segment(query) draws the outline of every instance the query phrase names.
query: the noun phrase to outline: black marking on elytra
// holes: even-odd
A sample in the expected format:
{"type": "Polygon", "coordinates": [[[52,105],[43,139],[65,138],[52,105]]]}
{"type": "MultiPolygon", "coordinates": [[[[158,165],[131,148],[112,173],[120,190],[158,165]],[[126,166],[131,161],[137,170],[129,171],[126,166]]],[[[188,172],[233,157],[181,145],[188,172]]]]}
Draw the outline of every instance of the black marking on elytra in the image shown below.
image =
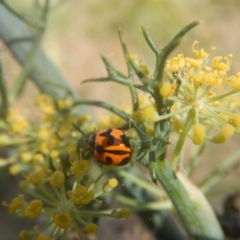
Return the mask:
{"type": "MultiPolygon", "coordinates": [[[[130,162],[130,158],[129,157],[125,157],[118,165],[118,166],[122,166],[128,164],[130,162]]],[[[112,158],[109,156],[108,155],[105,159],[105,163],[103,164],[110,165],[114,162],[113,161],[112,158]]]]}
{"type": "Polygon", "coordinates": [[[131,145],[128,137],[124,134],[122,136],[121,134],[121,139],[124,144],[128,147],[131,147],[131,145]]]}
{"type": "Polygon", "coordinates": [[[112,164],[113,161],[111,157],[107,156],[105,159],[107,165],[110,164],[108,165],[112,164]]]}
{"type": "Polygon", "coordinates": [[[105,151],[103,146],[99,145],[95,146],[95,151],[99,154],[103,154],[105,151]]]}
{"type": "MultiPolygon", "coordinates": [[[[107,137],[108,139],[106,143],[109,146],[113,145],[115,141],[115,137],[111,135],[111,134],[113,130],[114,129],[106,129],[108,130],[100,134],[100,136],[107,137]]],[[[122,141],[125,145],[125,146],[130,147],[131,147],[131,145],[129,139],[124,133],[124,131],[122,135],[120,135],[120,137],[122,141]]]]}
{"type": "Polygon", "coordinates": [[[108,146],[113,145],[115,140],[114,136],[111,135],[111,132],[114,130],[110,129],[106,129],[108,130],[100,134],[100,136],[107,137],[108,139],[106,143],[108,146]]]}
{"type": "Polygon", "coordinates": [[[129,157],[125,157],[118,165],[118,166],[122,166],[125,165],[130,162],[131,159],[129,157]]]}
{"type": "Polygon", "coordinates": [[[109,153],[113,154],[114,155],[123,155],[131,153],[131,150],[128,151],[124,150],[108,150],[103,147],[104,146],[98,145],[96,147],[95,145],[95,150],[98,154],[109,153]]]}

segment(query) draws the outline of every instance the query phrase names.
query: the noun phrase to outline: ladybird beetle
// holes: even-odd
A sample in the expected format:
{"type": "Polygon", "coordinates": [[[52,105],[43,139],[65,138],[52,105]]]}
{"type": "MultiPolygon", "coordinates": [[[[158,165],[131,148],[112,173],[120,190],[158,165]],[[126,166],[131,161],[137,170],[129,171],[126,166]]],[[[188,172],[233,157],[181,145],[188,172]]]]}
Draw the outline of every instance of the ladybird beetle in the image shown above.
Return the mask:
{"type": "Polygon", "coordinates": [[[132,152],[132,148],[130,140],[130,135],[125,131],[120,129],[110,128],[108,129],[103,129],[96,132],[89,137],[86,142],[86,149],[92,154],[94,159],[98,162],[105,165],[122,166],[128,164],[131,160],[132,152]]]}

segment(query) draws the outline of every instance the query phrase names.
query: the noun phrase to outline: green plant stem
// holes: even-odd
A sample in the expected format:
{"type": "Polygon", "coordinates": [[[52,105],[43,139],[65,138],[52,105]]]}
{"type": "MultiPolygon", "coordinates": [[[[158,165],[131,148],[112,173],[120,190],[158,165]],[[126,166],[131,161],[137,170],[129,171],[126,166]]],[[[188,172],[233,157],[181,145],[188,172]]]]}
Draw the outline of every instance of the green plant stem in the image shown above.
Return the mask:
{"type": "MultiPolygon", "coordinates": [[[[41,91],[51,96],[55,99],[63,98],[66,94],[66,91],[70,92],[74,100],[79,100],[80,98],[79,94],[71,87],[67,81],[60,72],[48,58],[42,50],[43,49],[38,48],[34,55],[33,62],[31,65],[29,72],[29,76],[34,82],[39,89],[41,91]],[[52,84],[46,84],[45,79],[50,80],[52,84]],[[54,83],[62,86],[61,89],[54,86],[54,83]]],[[[33,35],[28,26],[17,17],[9,11],[0,3],[0,37],[9,49],[18,62],[22,65],[27,61],[27,57],[32,46],[35,42],[33,41],[26,40],[26,35],[28,39],[32,39],[33,35]],[[16,41],[16,39],[25,39],[25,41],[16,41]]],[[[75,112],[80,113],[89,113],[89,110],[84,107],[75,109],[75,112]]]]}
{"type": "Polygon", "coordinates": [[[106,210],[100,211],[102,210],[96,211],[98,210],[91,211],[87,211],[81,210],[77,212],[76,212],[79,218],[80,216],[81,218],[88,217],[110,217],[111,215],[112,210],[106,210]]]}
{"type": "Polygon", "coordinates": [[[17,79],[13,89],[11,90],[10,95],[10,100],[13,101],[20,95],[23,90],[25,85],[27,81],[27,77],[29,73],[32,63],[35,53],[38,48],[42,38],[43,34],[43,32],[40,32],[36,37],[36,39],[29,52],[25,63],[24,64],[21,72],[18,78],[17,79]]]}
{"type": "MultiPolygon", "coordinates": [[[[163,49],[157,54],[156,59],[156,65],[154,75],[154,79],[152,83],[152,85],[154,92],[154,98],[155,100],[158,113],[160,116],[162,113],[163,101],[162,97],[159,93],[159,89],[162,84],[162,81],[164,72],[165,62],[170,53],[174,50],[181,41],[185,34],[200,23],[198,22],[199,21],[195,21],[183,28],[163,49]]],[[[151,43],[151,41],[145,37],[148,42],[149,46],[151,43]]],[[[156,54],[157,52],[156,46],[152,48],[156,49],[156,54]]],[[[149,38],[151,38],[150,35],[149,38]]]]}
{"type": "Polygon", "coordinates": [[[223,240],[224,236],[222,231],[216,218],[210,206],[207,211],[200,203],[196,204],[189,198],[189,194],[183,186],[176,175],[173,171],[168,161],[163,160],[158,162],[158,170],[156,173],[157,178],[160,182],[168,194],[172,202],[184,225],[186,229],[192,238],[190,239],[209,240],[223,240]]]}
{"type": "Polygon", "coordinates": [[[114,196],[114,199],[123,204],[129,206],[131,206],[131,211],[135,211],[133,212],[140,211],[153,211],[168,210],[172,210],[172,204],[170,200],[162,200],[150,202],[141,202],[141,203],[137,201],[127,197],[123,195],[117,194],[118,195],[114,196]]]}
{"type": "Polygon", "coordinates": [[[136,89],[133,85],[134,81],[134,72],[131,65],[129,61],[129,52],[126,44],[125,39],[121,30],[120,28],[118,31],[118,35],[121,43],[122,49],[125,59],[125,61],[127,65],[128,73],[128,77],[127,81],[131,82],[130,83],[128,86],[130,91],[132,103],[132,109],[133,112],[137,110],[139,106],[138,101],[138,95],[136,89]]]}
{"type": "Polygon", "coordinates": [[[188,116],[186,120],[182,129],[182,131],[179,136],[178,141],[177,143],[171,159],[171,161],[170,161],[173,167],[173,169],[176,169],[179,164],[180,155],[182,151],[184,143],[185,143],[188,133],[192,125],[194,118],[194,111],[192,110],[190,110],[188,114],[188,116]]]}
{"type": "MultiPolygon", "coordinates": [[[[42,37],[44,33],[45,27],[42,27],[38,32],[36,35],[35,40],[29,51],[29,52],[27,55],[25,63],[23,64],[23,68],[10,94],[10,99],[13,101],[18,97],[23,90],[25,85],[27,81],[27,78],[29,74],[33,61],[36,51],[37,51],[41,41],[42,37]]],[[[45,5],[43,9],[43,21],[46,22],[48,11],[49,4],[49,0],[45,0],[45,5]]]]}
{"type": "Polygon", "coordinates": [[[88,191],[92,190],[94,187],[99,181],[112,167],[110,166],[104,166],[103,170],[99,176],[98,176],[96,180],[95,179],[93,183],[92,181],[92,184],[89,186],[88,191]]]}
{"type": "Polygon", "coordinates": [[[137,186],[142,188],[143,189],[144,189],[150,193],[160,198],[166,198],[167,195],[166,194],[164,190],[159,189],[154,185],[150,182],[143,179],[138,175],[133,174],[133,170],[131,169],[125,170],[120,168],[120,169],[113,168],[113,170],[117,172],[117,174],[126,180],[136,184],[137,186]]]}
{"type": "Polygon", "coordinates": [[[76,231],[79,238],[79,239],[84,240],[85,240],[85,238],[83,234],[82,234],[80,230],[77,222],[75,221],[73,221],[73,227],[75,231],[76,231]]]}
{"type": "Polygon", "coordinates": [[[19,19],[23,21],[30,26],[36,28],[40,29],[44,28],[44,23],[41,22],[41,23],[31,21],[27,18],[16,11],[6,2],[4,0],[0,0],[0,4],[1,4],[7,9],[14,15],[18,17],[19,19]]]}
{"type": "Polygon", "coordinates": [[[191,177],[195,170],[196,170],[201,158],[202,154],[206,147],[206,144],[202,144],[195,152],[193,156],[190,159],[187,166],[186,167],[186,171],[188,176],[191,177]]]}
{"type": "Polygon", "coordinates": [[[0,117],[4,118],[5,120],[7,112],[9,107],[8,94],[6,93],[8,93],[5,79],[3,73],[2,62],[0,57],[0,94],[1,102],[0,117]]]}
{"type": "Polygon", "coordinates": [[[88,100],[82,100],[74,102],[73,107],[80,105],[91,105],[107,109],[109,111],[117,115],[123,119],[127,122],[129,121],[130,117],[127,113],[121,110],[120,110],[114,106],[105,102],[100,101],[88,100]]]}

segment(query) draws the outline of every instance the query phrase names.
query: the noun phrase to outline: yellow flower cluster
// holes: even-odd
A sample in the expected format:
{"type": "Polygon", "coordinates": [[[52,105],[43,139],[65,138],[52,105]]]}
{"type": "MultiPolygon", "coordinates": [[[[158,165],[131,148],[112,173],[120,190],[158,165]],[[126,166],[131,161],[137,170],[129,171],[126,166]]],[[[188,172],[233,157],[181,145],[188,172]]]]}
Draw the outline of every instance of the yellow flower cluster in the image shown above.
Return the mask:
{"type": "Polygon", "coordinates": [[[71,107],[73,106],[73,100],[69,98],[56,101],[46,94],[41,94],[37,96],[35,103],[37,108],[31,116],[24,115],[24,114],[15,108],[10,108],[6,117],[6,121],[0,122],[4,129],[8,134],[1,135],[0,140],[0,146],[9,145],[19,145],[19,151],[13,156],[4,162],[11,164],[10,169],[10,173],[14,175],[27,171],[32,163],[39,160],[36,160],[37,156],[41,156],[43,160],[46,157],[50,159],[55,167],[59,166],[60,162],[60,157],[62,153],[72,155],[76,154],[76,140],[80,137],[80,133],[72,127],[72,123],[79,123],[86,131],[90,131],[89,127],[92,131],[91,125],[90,116],[86,115],[74,116],[71,111],[71,107]]]}
{"type": "Polygon", "coordinates": [[[24,196],[23,195],[19,195],[19,196],[13,199],[12,200],[10,204],[9,204],[5,202],[4,201],[3,206],[7,206],[10,214],[15,214],[21,216],[25,216],[31,219],[36,217],[40,215],[42,212],[43,207],[42,209],[43,204],[41,200],[36,199],[31,201],[28,203],[24,200],[24,196]]]}
{"type": "Polygon", "coordinates": [[[166,82],[161,85],[159,89],[159,93],[166,101],[170,100],[174,102],[170,113],[164,116],[159,116],[156,109],[155,102],[152,100],[144,105],[140,105],[139,109],[133,113],[133,119],[137,121],[142,122],[149,126],[150,124],[171,117],[172,127],[176,132],[181,133],[187,121],[192,120],[193,123],[189,134],[192,138],[193,143],[199,145],[203,144],[206,138],[211,141],[217,143],[223,143],[235,133],[240,133],[239,115],[240,97],[239,88],[240,90],[240,74],[239,72],[234,75],[229,75],[232,59],[232,54],[225,57],[220,56],[216,56],[210,59],[210,56],[215,49],[211,48],[211,54],[207,53],[203,48],[196,49],[196,41],[192,45],[193,58],[185,57],[182,53],[176,56],[166,62],[165,67],[166,76],[170,79],[170,82],[166,82]],[[177,95],[176,93],[177,85],[179,85],[177,95]]]}
{"type": "MultiPolygon", "coordinates": [[[[30,235],[33,237],[39,237],[36,239],[47,239],[51,237],[57,238],[62,232],[59,230],[68,231],[71,227],[75,228],[77,233],[82,231],[78,228],[79,223],[84,223],[85,227],[83,232],[87,234],[97,233],[97,225],[93,223],[89,223],[86,219],[103,215],[108,217],[121,218],[127,217],[130,213],[128,209],[120,209],[106,213],[106,209],[102,214],[101,210],[96,211],[96,207],[92,210],[87,210],[83,208],[92,203],[93,200],[99,204],[99,209],[103,202],[96,198],[109,192],[118,185],[118,181],[114,177],[101,184],[101,186],[97,186],[98,182],[103,175],[102,172],[95,182],[91,180],[87,180],[90,167],[89,161],[83,159],[73,161],[72,159],[70,162],[69,172],[64,172],[61,170],[57,170],[53,171],[49,169],[49,165],[44,161],[42,161],[42,157],[38,154],[33,162],[31,172],[25,176],[25,180],[21,182],[20,187],[28,194],[38,198],[26,203],[23,194],[13,199],[9,204],[5,202],[2,204],[8,208],[10,213],[15,215],[32,219],[40,216],[48,221],[48,226],[52,229],[56,229],[52,232],[58,232],[58,236],[44,235],[46,229],[41,230],[40,226],[29,232],[30,231],[23,230],[19,235],[20,239],[26,239],[30,235]],[[65,186],[71,186],[72,183],[71,191],[67,190],[65,186]]],[[[23,157],[28,159],[28,155],[23,154],[23,157]]],[[[54,152],[52,157],[56,156],[54,152]]]]}
{"type": "Polygon", "coordinates": [[[76,149],[76,143],[80,136],[80,132],[74,129],[72,124],[77,123],[87,132],[93,130],[90,116],[86,115],[74,116],[71,110],[73,103],[72,99],[67,99],[55,101],[49,96],[42,94],[37,97],[35,104],[39,111],[35,110],[34,115],[38,119],[32,119],[32,122],[19,111],[13,108],[9,110],[6,121],[0,126],[5,126],[8,133],[0,138],[0,145],[15,144],[19,144],[19,149],[13,157],[7,163],[11,163],[10,172],[14,175],[21,173],[25,179],[19,184],[22,190],[35,199],[27,203],[22,195],[13,199],[9,204],[5,202],[3,205],[8,207],[10,213],[15,215],[32,219],[40,216],[46,219],[48,225],[54,235],[49,234],[45,234],[47,229],[41,229],[39,226],[30,231],[23,230],[19,235],[19,239],[29,239],[29,237],[41,240],[55,239],[71,228],[76,228],[77,234],[83,231],[77,228],[80,224],[84,226],[84,231],[87,235],[97,232],[97,225],[88,221],[91,217],[107,216],[112,217],[111,211],[96,211],[97,206],[91,211],[88,205],[92,204],[93,200],[98,203],[99,209],[102,203],[97,197],[108,193],[118,185],[118,181],[115,178],[108,180],[99,187],[98,182],[104,174],[100,174],[96,181],[89,180],[90,163],[86,159],[74,160],[77,158],[82,154],[81,149],[76,149]]]}
{"type": "Polygon", "coordinates": [[[12,133],[13,134],[19,134],[23,135],[26,134],[27,131],[30,126],[30,124],[25,116],[23,115],[16,109],[11,108],[8,112],[7,119],[6,119],[9,124],[11,128],[10,130],[12,133]]]}

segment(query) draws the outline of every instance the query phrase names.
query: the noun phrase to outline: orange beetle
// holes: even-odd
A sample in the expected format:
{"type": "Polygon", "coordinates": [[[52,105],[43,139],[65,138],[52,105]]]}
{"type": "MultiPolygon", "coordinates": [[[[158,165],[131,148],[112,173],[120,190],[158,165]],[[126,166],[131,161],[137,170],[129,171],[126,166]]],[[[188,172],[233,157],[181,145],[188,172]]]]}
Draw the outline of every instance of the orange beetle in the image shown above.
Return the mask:
{"type": "Polygon", "coordinates": [[[100,163],[105,165],[122,166],[127,164],[131,161],[132,149],[129,138],[129,134],[125,131],[120,129],[112,128],[107,129],[103,129],[96,132],[89,137],[86,142],[86,147],[90,152],[95,160],[100,163]]]}

